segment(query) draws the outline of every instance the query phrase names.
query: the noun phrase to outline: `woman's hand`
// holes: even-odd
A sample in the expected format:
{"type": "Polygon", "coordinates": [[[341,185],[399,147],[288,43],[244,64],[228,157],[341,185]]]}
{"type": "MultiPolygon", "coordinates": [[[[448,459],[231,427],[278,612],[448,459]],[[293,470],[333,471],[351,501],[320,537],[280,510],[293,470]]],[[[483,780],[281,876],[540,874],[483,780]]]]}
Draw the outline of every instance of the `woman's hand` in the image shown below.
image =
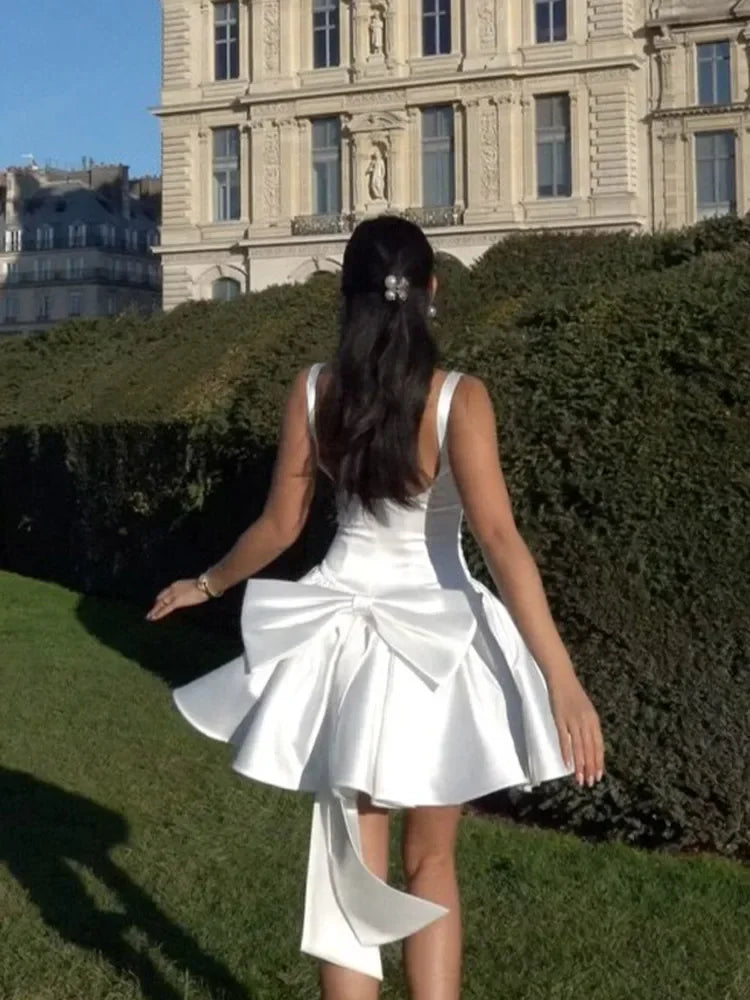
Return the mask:
{"type": "Polygon", "coordinates": [[[179,608],[192,606],[204,603],[210,598],[198,587],[197,580],[180,580],[173,583],[158,594],[153,607],[145,617],[150,621],[155,621],[165,617],[179,608]]]}
{"type": "Polygon", "coordinates": [[[600,780],[604,771],[604,744],[598,714],[577,677],[573,675],[553,684],[550,689],[550,700],[559,735],[561,748],[566,765],[570,767],[575,763],[576,779],[581,786],[586,781],[589,786],[600,780]]]}

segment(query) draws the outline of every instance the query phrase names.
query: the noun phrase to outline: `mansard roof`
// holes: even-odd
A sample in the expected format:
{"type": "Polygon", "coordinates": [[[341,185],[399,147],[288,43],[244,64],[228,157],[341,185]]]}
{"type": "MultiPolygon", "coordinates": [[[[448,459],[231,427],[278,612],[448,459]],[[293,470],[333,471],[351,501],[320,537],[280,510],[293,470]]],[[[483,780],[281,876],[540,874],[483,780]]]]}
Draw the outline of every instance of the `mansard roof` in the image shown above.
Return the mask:
{"type": "MultiPolygon", "coordinates": [[[[46,225],[63,226],[79,223],[90,225],[109,224],[141,230],[151,230],[159,224],[145,209],[139,200],[128,196],[130,216],[125,216],[116,201],[101,192],[85,187],[78,183],[57,182],[40,186],[31,193],[19,198],[17,204],[17,226],[26,229],[42,227],[46,225]]],[[[5,225],[4,204],[0,202],[0,227],[5,225]]]]}

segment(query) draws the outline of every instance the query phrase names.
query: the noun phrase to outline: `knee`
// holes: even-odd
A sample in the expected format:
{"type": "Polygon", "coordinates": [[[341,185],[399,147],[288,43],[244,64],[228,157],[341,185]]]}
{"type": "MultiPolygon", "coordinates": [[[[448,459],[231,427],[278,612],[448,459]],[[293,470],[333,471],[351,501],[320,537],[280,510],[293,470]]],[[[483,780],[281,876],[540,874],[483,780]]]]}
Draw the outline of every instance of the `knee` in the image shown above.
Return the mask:
{"type": "Polygon", "coordinates": [[[406,843],[403,849],[402,856],[404,876],[409,883],[429,874],[437,878],[444,877],[452,877],[455,872],[455,860],[452,849],[427,848],[423,845],[406,843]]]}

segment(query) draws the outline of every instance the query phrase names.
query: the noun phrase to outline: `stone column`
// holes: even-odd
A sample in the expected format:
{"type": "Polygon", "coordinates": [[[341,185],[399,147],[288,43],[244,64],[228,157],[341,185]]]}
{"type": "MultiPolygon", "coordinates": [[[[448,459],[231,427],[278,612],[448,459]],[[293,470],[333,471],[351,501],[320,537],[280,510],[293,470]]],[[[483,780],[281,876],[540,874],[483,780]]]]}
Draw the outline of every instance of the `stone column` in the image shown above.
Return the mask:
{"type": "Polygon", "coordinates": [[[240,216],[243,221],[251,221],[251,194],[252,162],[251,139],[251,124],[245,121],[240,128],[240,216]]]}
{"type": "Polygon", "coordinates": [[[406,195],[405,173],[407,160],[406,145],[406,134],[403,128],[393,130],[390,134],[390,144],[389,175],[388,179],[389,187],[388,193],[390,205],[395,208],[402,209],[408,207],[406,195]]]}
{"type": "Polygon", "coordinates": [[[662,212],[665,225],[669,228],[674,228],[682,224],[681,219],[679,191],[682,186],[679,182],[678,147],[680,154],[682,151],[678,134],[672,132],[661,135],[662,167],[663,184],[662,193],[662,212]]]}
{"type": "Polygon", "coordinates": [[[480,178],[481,173],[478,154],[481,147],[480,112],[480,98],[468,98],[463,101],[466,115],[465,130],[466,148],[471,152],[467,158],[467,165],[465,181],[465,195],[467,211],[467,215],[473,217],[481,212],[483,205],[480,178]]]}
{"type": "Polygon", "coordinates": [[[495,0],[476,0],[471,4],[466,4],[466,21],[465,28],[466,48],[465,69],[481,69],[496,64],[499,60],[501,28],[501,5],[495,0]]]}
{"type": "Polygon", "coordinates": [[[677,175],[679,179],[679,201],[681,212],[681,218],[676,227],[688,225],[696,221],[696,185],[694,147],[691,136],[682,128],[679,135],[679,143],[677,149],[677,175]]]}
{"type": "Polygon", "coordinates": [[[296,172],[299,168],[299,162],[297,142],[298,134],[297,121],[293,117],[277,121],[279,133],[280,166],[284,164],[284,169],[280,169],[279,183],[280,191],[280,216],[284,219],[288,219],[297,214],[297,177],[296,172]]]}
{"type": "Polygon", "coordinates": [[[349,16],[351,47],[351,71],[352,79],[356,80],[361,76],[362,70],[363,55],[365,51],[363,43],[363,21],[366,15],[364,3],[360,0],[350,0],[349,7],[349,16]]]}
{"type": "MultiPolygon", "coordinates": [[[[300,70],[299,61],[295,54],[299,51],[300,13],[300,0],[276,0],[278,8],[277,59],[277,67],[276,74],[287,79],[291,77],[300,70]]],[[[342,45],[342,55],[348,46],[342,45]]]]}
{"type": "Polygon", "coordinates": [[[521,191],[521,199],[524,203],[537,200],[536,181],[536,140],[533,98],[526,94],[522,94],[519,99],[520,115],[522,124],[520,130],[522,154],[520,165],[522,174],[521,191]]]}
{"type": "Polygon", "coordinates": [[[395,8],[395,0],[388,2],[385,12],[385,46],[384,50],[386,66],[388,70],[393,70],[399,61],[396,44],[397,40],[397,22],[395,8]]]}
{"type": "Polygon", "coordinates": [[[239,23],[238,27],[239,39],[239,74],[241,81],[253,81],[254,64],[252,48],[252,17],[251,0],[241,0],[239,8],[239,23]]]}
{"type": "Polygon", "coordinates": [[[498,101],[494,98],[490,98],[487,102],[483,102],[479,110],[480,188],[482,206],[488,209],[496,209],[501,197],[499,124],[498,109],[498,101]]]}
{"type": "Polygon", "coordinates": [[[281,217],[281,141],[279,129],[276,122],[271,120],[265,120],[259,133],[262,151],[260,157],[254,161],[259,164],[260,170],[256,172],[260,178],[261,186],[260,214],[264,225],[275,226],[281,217]]]}
{"type": "MultiPolygon", "coordinates": [[[[502,175],[501,168],[509,159],[501,154],[501,108],[506,109],[509,105],[492,96],[473,99],[466,102],[466,130],[468,155],[467,160],[467,204],[466,221],[480,221],[490,213],[496,219],[502,197],[507,203],[510,178],[502,175]]],[[[510,135],[509,121],[507,131],[510,135]]],[[[505,149],[511,148],[506,144],[505,149]]]]}
{"type": "Polygon", "coordinates": [[[670,36],[656,39],[654,43],[658,73],[658,89],[657,108],[662,109],[675,106],[675,60],[678,48],[670,36]]]}
{"type": "Polygon", "coordinates": [[[362,213],[364,209],[363,167],[361,162],[362,156],[363,136],[357,133],[351,133],[349,143],[350,156],[351,196],[352,202],[351,211],[358,215],[362,213]]]}
{"type": "Polygon", "coordinates": [[[354,195],[353,188],[354,184],[353,169],[353,137],[349,131],[345,129],[342,133],[341,189],[341,208],[342,214],[346,215],[354,212],[354,195]]]}
{"type": "Polygon", "coordinates": [[[250,211],[250,222],[253,227],[262,224],[264,207],[263,198],[263,162],[264,134],[263,123],[258,119],[254,119],[249,122],[248,139],[250,161],[252,168],[248,176],[250,211]]]}
{"type": "Polygon", "coordinates": [[[498,105],[499,189],[498,210],[504,217],[511,219],[515,217],[517,203],[519,199],[519,187],[514,169],[514,163],[518,158],[518,143],[515,138],[519,133],[521,125],[513,120],[520,117],[517,92],[512,84],[511,87],[498,95],[498,105]]]}
{"type": "Polygon", "coordinates": [[[280,75],[281,67],[281,17],[280,0],[264,0],[256,6],[258,13],[256,20],[258,31],[257,37],[260,41],[260,62],[263,78],[273,78],[280,75]]]}
{"type": "Polygon", "coordinates": [[[750,124],[740,132],[738,139],[738,156],[739,170],[737,196],[737,213],[741,216],[750,212],[750,124]]]}
{"type": "Polygon", "coordinates": [[[750,21],[744,25],[738,37],[738,42],[745,45],[745,66],[739,75],[739,87],[745,89],[745,101],[750,103],[750,21]]]}
{"type": "Polygon", "coordinates": [[[571,154],[571,199],[587,198],[591,189],[590,178],[591,145],[590,140],[590,127],[587,102],[581,100],[581,92],[572,89],[569,95],[569,119],[571,154]]]}
{"type": "Polygon", "coordinates": [[[298,172],[297,177],[297,205],[295,214],[302,215],[312,215],[312,206],[311,183],[312,178],[311,155],[311,128],[309,119],[301,118],[297,120],[297,141],[298,159],[295,167],[298,172]]]}
{"type": "Polygon", "coordinates": [[[453,102],[454,122],[454,145],[455,167],[455,189],[454,202],[457,208],[463,210],[466,204],[466,178],[465,174],[466,150],[464,112],[464,104],[461,100],[453,102]]]}
{"type": "Polygon", "coordinates": [[[213,3],[209,0],[201,0],[200,9],[200,38],[202,42],[200,52],[200,81],[209,82],[213,80],[213,47],[214,41],[213,18],[213,3]]]}
{"type": "Polygon", "coordinates": [[[420,122],[420,113],[418,109],[411,107],[407,111],[408,123],[405,138],[407,146],[408,181],[406,195],[406,208],[421,206],[423,201],[422,180],[422,158],[420,141],[421,137],[420,122]]]}
{"type": "Polygon", "coordinates": [[[211,130],[202,126],[197,132],[198,144],[197,156],[198,162],[198,186],[199,224],[211,224],[214,220],[212,154],[211,143],[211,130]]]}

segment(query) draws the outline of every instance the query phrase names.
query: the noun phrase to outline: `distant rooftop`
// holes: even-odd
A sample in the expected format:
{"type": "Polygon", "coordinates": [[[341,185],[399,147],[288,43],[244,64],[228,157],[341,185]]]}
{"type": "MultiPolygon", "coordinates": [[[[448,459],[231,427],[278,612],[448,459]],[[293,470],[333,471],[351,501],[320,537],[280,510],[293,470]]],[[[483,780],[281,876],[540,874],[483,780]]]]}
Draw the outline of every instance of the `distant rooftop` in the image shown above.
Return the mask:
{"type": "Polygon", "coordinates": [[[96,223],[115,222],[119,219],[127,219],[130,225],[148,227],[158,224],[161,207],[161,178],[151,176],[130,179],[128,166],[121,164],[96,164],[91,161],[86,167],[74,170],[55,167],[41,167],[36,164],[8,168],[0,173],[0,226],[32,226],[66,224],[81,221],[96,223]]]}

